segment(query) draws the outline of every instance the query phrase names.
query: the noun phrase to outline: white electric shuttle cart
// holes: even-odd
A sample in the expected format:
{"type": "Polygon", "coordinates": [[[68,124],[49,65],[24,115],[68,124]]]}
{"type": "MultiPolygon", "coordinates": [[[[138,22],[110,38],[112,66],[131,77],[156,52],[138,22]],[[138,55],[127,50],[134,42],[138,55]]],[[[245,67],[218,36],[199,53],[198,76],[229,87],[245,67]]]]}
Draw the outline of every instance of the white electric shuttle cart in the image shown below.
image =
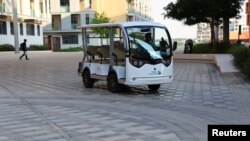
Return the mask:
{"type": "Polygon", "coordinates": [[[111,23],[95,24],[83,25],[79,27],[82,31],[83,50],[84,50],[83,58],[79,65],[78,71],[82,77],[83,83],[86,88],[92,88],[95,81],[107,81],[107,86],[110,91],[116,93],[122,91],[122,87],[125,85],[130,86],[143,85],[147,85],[150,90],[154,91],[158,90],[161,84],[170,83],[173,79],[173,52],[176,48],[177,44],[176,42],[172,43],[170,35],[166,27],[162,24],[151,22],[124,22],[122,23],[111,23]]]}

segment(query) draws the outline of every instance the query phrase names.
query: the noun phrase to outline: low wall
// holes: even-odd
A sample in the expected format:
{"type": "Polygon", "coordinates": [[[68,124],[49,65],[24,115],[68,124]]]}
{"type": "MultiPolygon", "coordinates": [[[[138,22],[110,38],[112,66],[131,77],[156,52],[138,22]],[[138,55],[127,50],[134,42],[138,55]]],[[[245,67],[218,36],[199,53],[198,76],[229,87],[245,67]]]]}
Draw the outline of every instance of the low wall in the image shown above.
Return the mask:
{"type": "Polygon", "coordinates": [[[216,64],[216,60],[214,59],[216,59],[214,54],[174,54],[174,56],[173,56],[175,61],[190,62],[199,62],[212,63],[216,64]]]}

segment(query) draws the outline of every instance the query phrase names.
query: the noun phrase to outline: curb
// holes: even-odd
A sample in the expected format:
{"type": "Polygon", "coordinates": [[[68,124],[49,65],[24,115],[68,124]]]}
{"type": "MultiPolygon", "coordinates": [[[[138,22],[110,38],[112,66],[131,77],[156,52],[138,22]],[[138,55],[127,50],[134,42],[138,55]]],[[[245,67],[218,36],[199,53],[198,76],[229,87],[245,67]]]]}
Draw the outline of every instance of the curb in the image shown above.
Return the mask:
{"type": "Polygon", "coordinates": [[[203,63],[209,63],[216,64],[215,57],[215,55],[213,54],[174,54],[174,61],[181,62],[188,62],[203,63]]]}

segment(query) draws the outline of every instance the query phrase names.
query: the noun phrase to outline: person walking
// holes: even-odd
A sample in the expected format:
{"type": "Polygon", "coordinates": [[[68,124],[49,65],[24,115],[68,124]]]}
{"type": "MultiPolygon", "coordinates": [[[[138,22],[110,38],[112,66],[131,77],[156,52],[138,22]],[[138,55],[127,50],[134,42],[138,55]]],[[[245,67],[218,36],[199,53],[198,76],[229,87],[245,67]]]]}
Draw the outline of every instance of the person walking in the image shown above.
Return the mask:
{"type": "Polygon", "coordinates": [[[26,60],[30,60],[29,59],[27,55],[27,49],[26,44],[27,40],[25,38],[23,43],[21,43],[20,47],[21,45],[21,51],[22,49],[23,53],[20,57],[20,61],[24,55],[26,59],[26,60]]]}

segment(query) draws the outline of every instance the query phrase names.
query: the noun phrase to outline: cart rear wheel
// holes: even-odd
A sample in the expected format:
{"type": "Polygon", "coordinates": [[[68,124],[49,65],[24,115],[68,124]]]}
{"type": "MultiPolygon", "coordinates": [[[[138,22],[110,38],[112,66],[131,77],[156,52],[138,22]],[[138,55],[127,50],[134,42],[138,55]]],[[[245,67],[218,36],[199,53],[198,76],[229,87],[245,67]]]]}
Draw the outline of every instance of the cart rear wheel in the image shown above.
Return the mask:
{"type": "Polygon", "coordinates": [[[90,76],[90,71],[87,69],[83,71],[82,76],[83,83],[86,88],[92,88],[94,83],[94,78],[93,80],[90,76]]]}

